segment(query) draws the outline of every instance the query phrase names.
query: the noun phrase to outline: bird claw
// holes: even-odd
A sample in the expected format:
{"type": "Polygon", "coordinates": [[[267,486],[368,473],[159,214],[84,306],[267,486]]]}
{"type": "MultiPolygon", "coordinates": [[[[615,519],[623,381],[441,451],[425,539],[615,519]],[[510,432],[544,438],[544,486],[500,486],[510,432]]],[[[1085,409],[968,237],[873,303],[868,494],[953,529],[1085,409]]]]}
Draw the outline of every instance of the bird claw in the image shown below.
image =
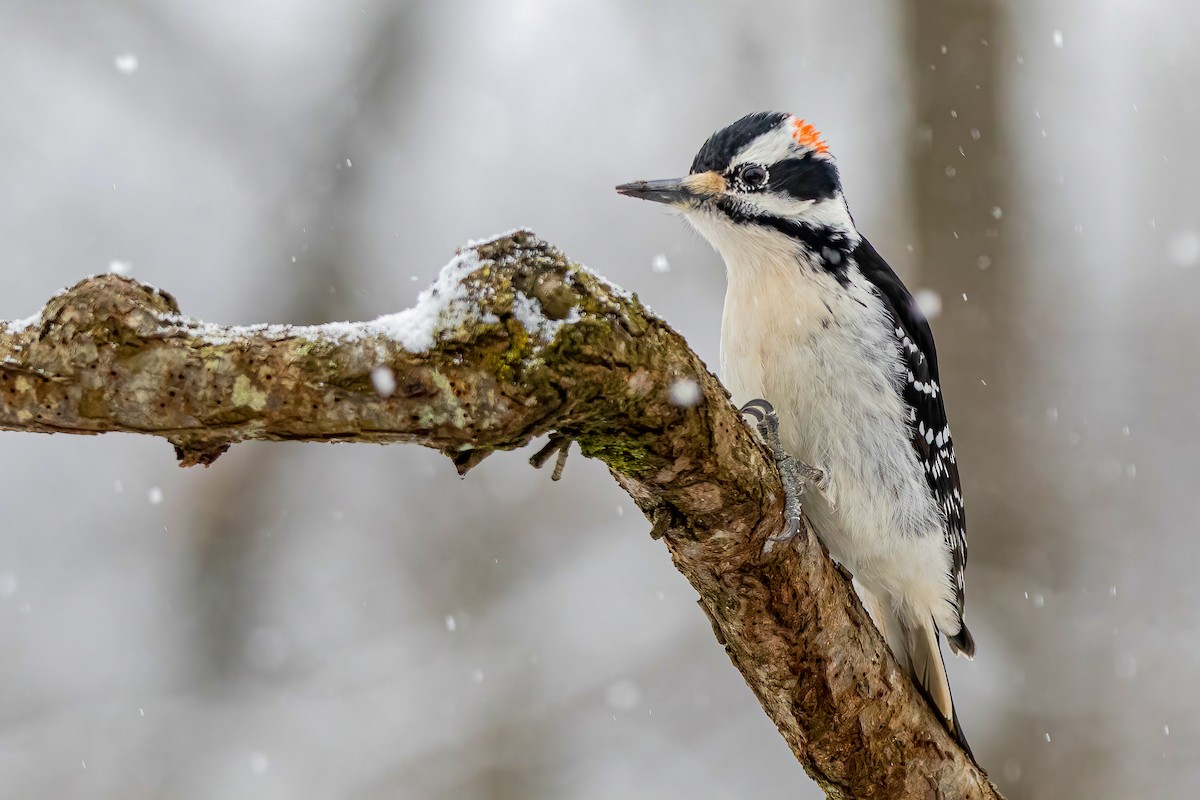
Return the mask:
{"type": "Polygon", "coordinates": [[[801,498],[809,484],[821,489],[826,488],[828,481],[824,471],[799,461],[784,451],[779,431],[779,418],[772,405],[764,399],[757,399],[749,402],[740,409],[741,413],[753,418],[758,432],[771,451],[780,473],[785,493],[784,515],[788,525],[784,532],[770,538],[769,542],[788,542],[800,533],[802,511],[801,498]]]}
{"type": "Polygon", "coordinates": [[[769,539],[773,542],[788,542],[800,534],[802,509],[801,498],[806,489],[806,482],[804,478],[805,469],[811,469],[785,453],[777,462],[785,492],[785,500],[784,515],[788,524],[785,531],[769,539]]]}

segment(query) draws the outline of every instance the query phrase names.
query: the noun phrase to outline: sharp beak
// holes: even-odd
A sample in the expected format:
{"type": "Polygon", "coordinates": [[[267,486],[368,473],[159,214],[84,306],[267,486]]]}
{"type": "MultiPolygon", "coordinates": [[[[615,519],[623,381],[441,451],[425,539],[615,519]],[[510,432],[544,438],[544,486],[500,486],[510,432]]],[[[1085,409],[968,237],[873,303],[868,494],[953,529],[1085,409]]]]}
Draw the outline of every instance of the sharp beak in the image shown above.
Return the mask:
{"type": "Polygon", "coordinates": [[[618,194],[671,205],[690,204],[700,198],[685,184],[684,179],[665,179],[667,180],[637,181],[619,185],[615,187],[618,194]]]}

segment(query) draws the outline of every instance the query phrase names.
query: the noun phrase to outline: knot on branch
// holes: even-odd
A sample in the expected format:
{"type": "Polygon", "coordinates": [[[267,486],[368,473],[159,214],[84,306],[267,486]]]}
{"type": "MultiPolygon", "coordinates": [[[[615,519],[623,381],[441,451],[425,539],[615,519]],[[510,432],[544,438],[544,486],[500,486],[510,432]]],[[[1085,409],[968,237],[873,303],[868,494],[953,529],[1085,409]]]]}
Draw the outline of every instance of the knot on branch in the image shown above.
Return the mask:
{"type": "Polygon", "coordinates": [[[231,445],[229,441],[214,441],[194,436],[182,435],[167,437],[174,447],[177,461],[181,467],[198,466],[209,466],[228,450],[231,445]]]}
{"type": "Polygon", "coordinates": [[[163,316],[179,314],[179,307],[174,297],[162,290],[120,275],[108,274],[87,278],[56,295],[48,301],[36,328],[38,340],[69,340],[83,333],[90,338],[118,344],[131,344],[151,337],[161,330],[163,316]]]}
{"type": "Polygon", "coordinates": [[[520,310],[511,305],[518,292],[537,301],[542,314],[550,321],[563,321],[572,317],[572,313],[583,303],[586,294],[584,286],[570,281],[569,276],[580,268],[553,246],[540,239],[530,231],[520,230],[509,235],[476,245],[474,249],[481,262],[489,263],[507,272],[507,280],[514,292],[504,298],[508,301],[506,311],[520,310]]]}

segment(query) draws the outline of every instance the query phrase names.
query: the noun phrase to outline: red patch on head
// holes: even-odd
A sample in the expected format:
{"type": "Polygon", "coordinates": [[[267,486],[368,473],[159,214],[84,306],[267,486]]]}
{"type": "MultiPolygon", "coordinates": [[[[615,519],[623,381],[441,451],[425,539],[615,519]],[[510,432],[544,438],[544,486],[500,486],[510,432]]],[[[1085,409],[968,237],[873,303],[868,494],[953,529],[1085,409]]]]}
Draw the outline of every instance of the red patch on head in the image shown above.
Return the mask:
{"type": "Polygon", "coordinates": [[[828,154],[827,144],[821,139],[821,135],[814,126],[797,117],[793,117],[792,124],[792,137],[801,146],[811,149],[820,154],[828,154]]]}

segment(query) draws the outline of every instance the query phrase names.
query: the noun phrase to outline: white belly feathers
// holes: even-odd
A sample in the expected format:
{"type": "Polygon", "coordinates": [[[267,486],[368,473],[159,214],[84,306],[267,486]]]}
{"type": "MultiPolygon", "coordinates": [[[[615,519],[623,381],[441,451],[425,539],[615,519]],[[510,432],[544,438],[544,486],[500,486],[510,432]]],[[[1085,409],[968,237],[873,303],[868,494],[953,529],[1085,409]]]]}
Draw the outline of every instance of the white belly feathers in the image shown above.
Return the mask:
{"type": "Polygon", "coordinates": [[[864,280],[852,280],[848,292],[835,284],[830,275],[799,267],[794,259],[771,260],[730,272],[722,324],[721,351],[722,378],[738,405],[759,397],[768,400],[778,412],[783,445],[792,456],[826,471],[831,486],[823,495],[810,490],[803,498],[804,510],[833,556],[845,565],[867,589],[890,600],[895,609],[915,622],[932,616],[944,630],[958,629],[949,578],[949,553],[944,540],[944,520],[933,501],[908,437],[907,409],[900,393],[899,354],[894,339],[881,337],[895,326],[878,318],[887,314],[864,280]],[[844,303],[859,303],[855,313],[839,313],[844,303]]]}

